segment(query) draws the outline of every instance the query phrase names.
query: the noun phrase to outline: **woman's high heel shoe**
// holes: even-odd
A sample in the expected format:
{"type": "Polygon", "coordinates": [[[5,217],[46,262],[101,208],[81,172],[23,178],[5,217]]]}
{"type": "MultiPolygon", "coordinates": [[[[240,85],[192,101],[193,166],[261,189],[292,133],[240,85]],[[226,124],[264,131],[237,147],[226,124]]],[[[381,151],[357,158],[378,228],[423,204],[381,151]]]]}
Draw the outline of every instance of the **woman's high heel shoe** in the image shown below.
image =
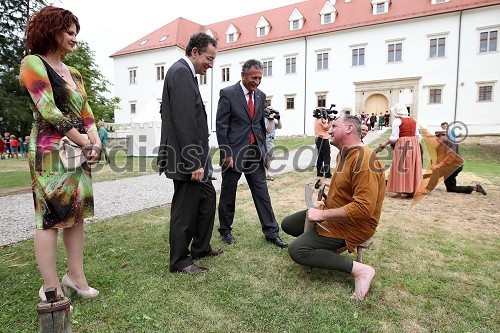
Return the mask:
{"type": "MultiPolygon", "coordinates": [[[[43,301],[47,301],[46,289],[45,291],[43,284],[40,289],[38,294],[41,300],[43,301]]],[[[56,301],[60,299],[61,297],[61,295],[55,295],[53,291],[57,288],[47,288],[47,292],[49,292],[49,289],[52,289],[51,290],[50,294],[55,297],[54,300],[50,300],[52,301],[56,301]]]]}
{"type": "Polygon", "coordinates": [[[87,298],[94,298],[98,296],[99,295],[99,291],[95,289],[90,287],[87,291],[80,290],[69,277],[66,273],[62,279],[62,284],[64,292],[66,295],[70,295],[72,288],[80,297],[87,298]]]}
{"type": "Polygon", "coordinates": [[[43,284],[39,290],[39,296],[41,300],[42,301],[46,301],[46,296],[45,294],[43,284]]]}

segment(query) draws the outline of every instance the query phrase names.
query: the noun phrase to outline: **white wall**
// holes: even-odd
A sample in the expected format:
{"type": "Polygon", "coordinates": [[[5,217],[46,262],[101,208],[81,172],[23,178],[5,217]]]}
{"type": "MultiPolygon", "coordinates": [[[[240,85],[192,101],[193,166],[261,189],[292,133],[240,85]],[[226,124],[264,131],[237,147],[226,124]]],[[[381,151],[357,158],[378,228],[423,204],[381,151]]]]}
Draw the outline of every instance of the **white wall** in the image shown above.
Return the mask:
{"type": "Polygon", "coordinates": [[[118,57],[114,58],[115,70],[115,95],[121,99],[120,104],[121,109],[115,111],[115,123],[127,123],[131,122],[130,101],[136,101],[136,111],[138,112],[150,103],[152,98],[161,99],[163,87],[163,81],[156,81],[157,76],[156,71],[157,64],[164,64],[165,68],[165,74],[169,67],[184,54],[184,50],[173,47],[144,52],[135,53],[127,56],[118,57]],[[136,84],[129,84],[129,68],[137,68],[137,73],[136,84]]]}
{"type": "MultiPolygon", "coordinates": [[[[261,60],[273,60],[272,76],[264,77],[259,87],[272,101],[272,107],[280,112],[282,116],[283,129],[279,130],[279,135],[284,135],[299,134],[303,133],[304,91],[304,47],[303,40],[299,39],[282,43],[273,43],[249,48],[245,48],[219,53],[214,66],[214,97],[212,104],[214,111],[212,121],[213,129],[215,129],[215,119],[220,89],[232,85],[241,80],[241,69],[244,62],[250,59],[261,60]],[[297,72],[294,74],[285,74],[285,55],[296,57],[296,64],[297,72]],[[230,82],[222,82],[221,68],[230,65],[230,82]],[[292,110],[286,110],[286,100],[285,96],[294,94],[295,102],[295,108],[292,110]]],[[[201,91],[206,97],[205,91],[201,91]]]]}
{"type": "MultiPolygon", "coordinates": [[[[273,61],[273,76],[263,78],[260,89],[272,98],[272,106],[282,113],[283,127],[276,135],[313,134],[313,121],[312,112],[316,107],[316,92],[327,91],[326,105],[337,104],[337,111],[349,106],[355,113],[355,82],[399,79],[407,77],[421,77],[417,92],[412,92],[417,98],[418,110],[413,110],[418,116],[419,123],[431,129],[437,128],[442,121],[454,121],[456,89],[460,13],[451,13],[411,20],[366,27],[231,50],[218,53],[213,70],[208,72],[207,85],[201,85],[200,90],[205,101],[210,129],[215,130],[215,119],[220,89],[237,82],[240,78],[241,67],[244,61],[252,58],[273,61]],[[446,55],[442,58],[429,59],[429,39],[436,34],[442,34],[446,39],[446,55]],[[403,45],[403,61],[399,63],[387,63],[387,41],[401,38],[403,45]],[[365,66],[351,67],[351,45],[365,43],[365,66]],[[316,70],[316,50],[329,49],[329,70],[316,70]],[[443,86],[442,104],[429,104],[429,87],[433,85],[443,86]],[[293,54],[297,59],[297,74],[285,74],[285,57],[293,54]],[[286,95],[295,95],[295,110],[286,110],[286,95]],[[230,65],[230,82],[222,82],[221,68],[230,65]]],[[[500,5],[465,11],[462,17],[458,92],[456,120],[462,121],[471,127],[471,133],[500,133],[500,96],[500,51],[479,55],[479,27],[500,26],[500,5]],[[495,81],[492,102],[477,102],[477,81],[495,81]]],[[[130,122],[129,101],[136,100],[140,111],[140,103],[145,103],[153,97],[161,98],[163,82],[156,82],[156,63],[165,62],[165,70],[185,53],[182,49],[173,47],[165,49],[127,55],[115,58],[115,94],[122,99],[122,110],[117,110],[115,122],[130,122]],[[128,67],[138,67],[137,85],[129,85],[128,67]]]]}
{"type": "Polygon", "coordinates": [[[496,30],[500,30],[500,6],[496,6],[469,11],[464,13],[462,23],[462,44],[461,49],[458,97],[457,119],[467,124],[472,133],[476,133],[481,129],[476,125],[483,124],[489,124],[489,133],[500,133],[500,44],[497,39],[497,51],[490,53],[479,53],[479,28],[490,26],[496,26],[496,30]],[[478,90],[476,81],[496,81],[493,90],[493,102],[477,102],[478,90]]]}

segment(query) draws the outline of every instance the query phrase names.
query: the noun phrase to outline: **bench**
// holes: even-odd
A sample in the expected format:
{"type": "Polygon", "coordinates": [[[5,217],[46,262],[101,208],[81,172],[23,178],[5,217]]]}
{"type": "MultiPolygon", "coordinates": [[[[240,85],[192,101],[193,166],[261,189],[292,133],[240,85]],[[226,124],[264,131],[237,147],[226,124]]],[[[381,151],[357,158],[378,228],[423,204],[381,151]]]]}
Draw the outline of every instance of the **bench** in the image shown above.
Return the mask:
{"type": "MultiPolygon", "coordinates": [[[[315,207],[321,203],[325,200],[327,196],[327,192],[326,185],[322,183],[321,179],[318,179],[314,185],[314,189],[318,190],[315,207]]],[[[362,257],[364,249],[369,249],[373,242],[372,237],[366,241],[358,245],[356,250],[357,254],[356,261],[362,263],[362,257]]],[[[311,184],[308,184],[305,191],[306,201],[313,201],[308,198],[314,197],[314,195],[311,184]]],[[[305,232],[314,227],[315,227],[315,223],[309,222],[306,215],[306,218],[304,228],[304,232],[305,232]]],[[[340,254],[347,251],[347,245],[336,250],[335,249],[335,253],[340,254]]]]}
{"type": "MultiPolygon", "coordinates": [[[[366,241],[358,245],[356,250],[357,254],[356,261],[362,263],[362,259],[363,251],[364,249],[368,250],[372,244],[373,243],[373,239],[371,238],[366,241]]],[[[346,246],[336,250],[335,253],[340,254],[346,251],[347,251],[347,246],[346,246]]]]}

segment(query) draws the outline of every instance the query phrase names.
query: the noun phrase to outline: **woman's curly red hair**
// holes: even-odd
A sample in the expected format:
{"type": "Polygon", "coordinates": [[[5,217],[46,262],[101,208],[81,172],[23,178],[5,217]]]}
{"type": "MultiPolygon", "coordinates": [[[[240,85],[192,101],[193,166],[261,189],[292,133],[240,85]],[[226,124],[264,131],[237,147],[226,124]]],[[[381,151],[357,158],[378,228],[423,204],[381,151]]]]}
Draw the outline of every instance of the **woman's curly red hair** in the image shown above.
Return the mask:
{"type": "Polygon", "coordinates": [[[62,8],[51,6],[47,6],[38,12],[34,13],[30,18],[26,27],[26,49],[29,54],[45,54],[56,51],[58,46],[58,35],[70,28],[72,24],[76,25],[77,34],[80,30],[79,19],[70,11],[62,8]]]}

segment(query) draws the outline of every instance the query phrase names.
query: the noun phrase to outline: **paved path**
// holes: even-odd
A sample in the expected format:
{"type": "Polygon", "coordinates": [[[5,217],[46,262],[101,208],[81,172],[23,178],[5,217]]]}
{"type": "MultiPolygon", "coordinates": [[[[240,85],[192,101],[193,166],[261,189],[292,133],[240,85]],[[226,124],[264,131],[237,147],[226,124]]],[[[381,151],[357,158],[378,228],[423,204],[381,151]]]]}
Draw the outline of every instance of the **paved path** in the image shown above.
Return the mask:
{"type": "MultiPolygon", "coordinates": [[[[90,221],[99,220],[160,206],[171,203],[173,192],[173,182],[162,175],[149,175],[94,183],[95,215],[90,221]]],[[[14,243],[34,237],[34,209],[32,203],[33,198],[31,193],[0,197],[0,205],[2,212],[0,219],[0,246],[14,243]]],[[[277,153],[272,164],[274,170],[273,175],[294,170],[304,170],[316,164],[316,149],[311,145],[285,155],[277,153]]],[[[383,131],[371,131],[364,140],[366,144],[377,138],[383,131]]],[[[216,190],[220,190],[221,172],[214,166],[217,179],[214,183],[216,190]]],[[[338,150],[332,146],[331,156],[336,156],[338,150]]],[[[245,177],[241,177],[240,183],[246,183],[245,177]]]]}

